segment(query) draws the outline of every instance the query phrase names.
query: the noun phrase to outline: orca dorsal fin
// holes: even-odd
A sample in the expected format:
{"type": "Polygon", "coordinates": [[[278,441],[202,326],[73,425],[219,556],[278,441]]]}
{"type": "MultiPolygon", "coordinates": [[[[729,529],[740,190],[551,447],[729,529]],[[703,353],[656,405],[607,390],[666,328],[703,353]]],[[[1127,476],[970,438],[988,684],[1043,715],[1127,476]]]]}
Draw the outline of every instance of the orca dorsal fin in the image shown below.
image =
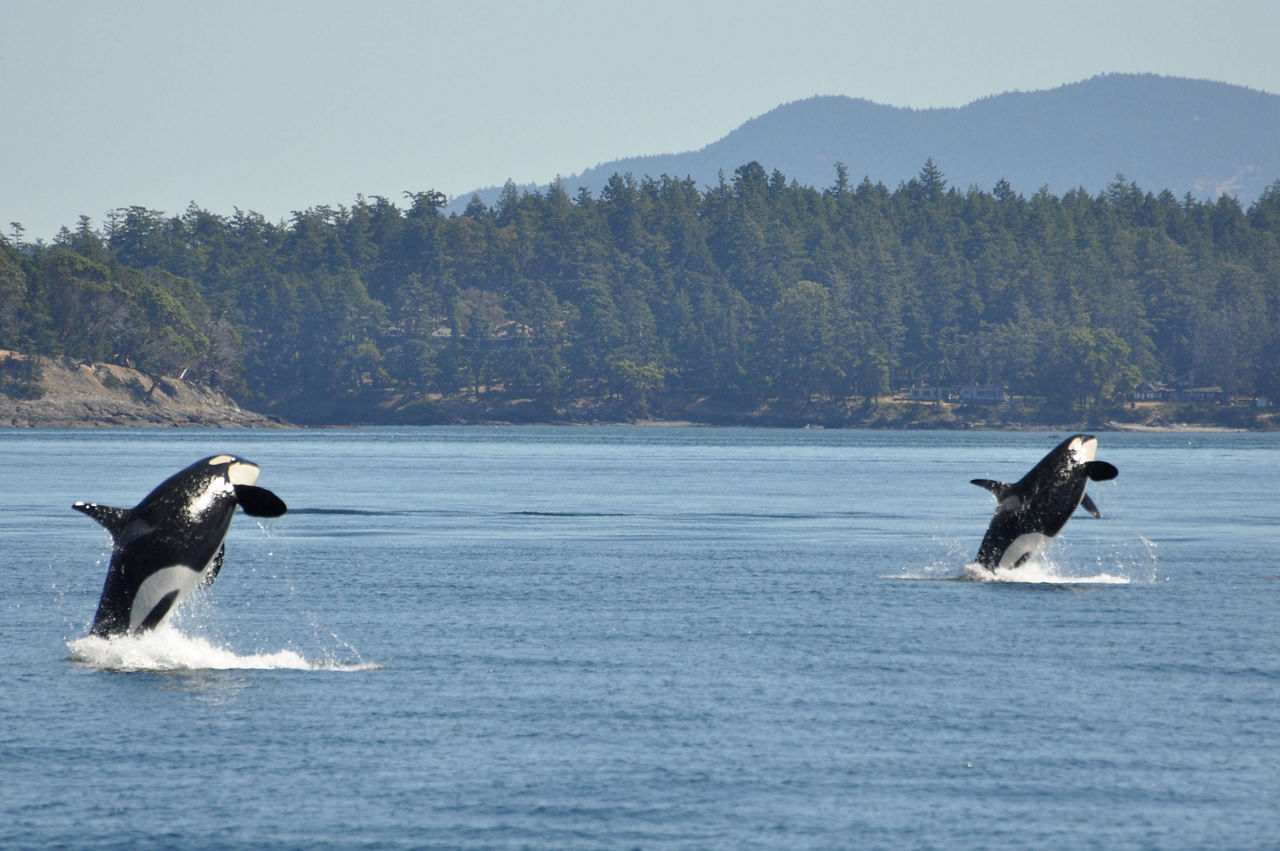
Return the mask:
{"type": "Polygon", "coordinates": [[[1118,476],[1118,469],[1113,465],[1104,461],[1089,461],[1086,466],[1086,474],[1089,479],[1095,481],[1105,481],[1113,479],[1118,476]]]}
{"type": "Polygon", "coordinates": [[[1009,483],[995,480],[983,479],[972,479],[971,483],[990,491],[998,501],[1003,501],[1014,486],[1009,483]]]}
{"type": "Polygon", "coordinates": [[[1086,511],[1096,518],[1101,518],[1102,516],[1100,511],[1087,493],[1083,497],[1081,505],[1086,511]]]}
{"type": "Polygon", "coordinates": [[[114,538],[128,523],[132,517],[132,510],[112,507],[93,503],[77,502],[71,507],[88,515],[109,531],[114,538]]]}
{"type": "Polygon", "coordinates": [[[244,511],[251,516],[266,517],[277,517],[283,515],[288,508],[283,501],[270,490],[252,485],[235,485],[235,491],[237,500],[244,511]]]}

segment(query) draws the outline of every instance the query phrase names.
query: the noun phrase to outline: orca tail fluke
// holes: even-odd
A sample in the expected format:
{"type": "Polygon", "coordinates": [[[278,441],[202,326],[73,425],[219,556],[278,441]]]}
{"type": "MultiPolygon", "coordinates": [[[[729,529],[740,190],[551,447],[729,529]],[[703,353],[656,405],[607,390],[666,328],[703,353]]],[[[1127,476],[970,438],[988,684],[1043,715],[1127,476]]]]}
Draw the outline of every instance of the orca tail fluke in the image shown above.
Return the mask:
{"type": "Polygon", "coordinates": [[[132,513],[130,509],[124,509],[101,505],[93,503],[77,502],[71,507],[88,515],[104,527],[114,536],[127,525],[132,513]]]}
{"type": "Polygon", "coordinates": [[[244,511],[251,516],[264,517],[278,517],[287,512],[287,506],[279,497],[269,490],[251,485],[235,485],[235,491],[237,500],[244,511]]]}

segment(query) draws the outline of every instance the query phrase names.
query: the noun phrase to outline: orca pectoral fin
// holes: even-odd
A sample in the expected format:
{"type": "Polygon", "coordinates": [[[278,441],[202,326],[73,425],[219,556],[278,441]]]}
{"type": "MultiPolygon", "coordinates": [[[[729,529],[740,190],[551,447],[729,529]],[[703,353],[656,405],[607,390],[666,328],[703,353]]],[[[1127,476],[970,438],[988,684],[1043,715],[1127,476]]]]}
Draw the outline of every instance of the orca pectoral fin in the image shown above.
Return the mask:
{"type": "Polygon", "coordinates": [[[200,580],[199,587],[203,590],[208,589],[212,584],[223,566],[225,553],[225,544],[218,551],[211,564],[202,576],[200,580]]]}
{"type": "Polygon", "coordinates": [[[1096,518],[1101,518],[1102,516],[1099,510],[1088,494],[1085,494],[1081,503],[1081,506],[1089,513],[1096,518]]]}
{"type": "Polygon", "coordinates": [[[1086,474],[1088,478],[1094,481],[1105,481],[1113,479],[1118,476],[1118,469],[1113,465],[1107,462],[1101,461],[1090,461],[1086,466],[1086,474]]]}
{"type": "Polygon", "coordinates": [[[77,502],[71,507],[88,515],[109,531],[114,537],[127,525],[133,513],[130,509],[124,509],[84,502],[77,502]]]}
{"type": "Polygon", "coordinates": [[[277,517],[282,515],[286,512],[287,508],[284,502],[272,492],[264,488],[248,485],[235,485],[235,491],[237,500],[244,511],[251,516],[266,517],[277,517]]]}
{"type": "Polygon", "coordinates": [[[970,482],[989,491],[996,497],[997,501],[1003,501],[1013,486],[1008,483],[996,480],[980,479],[974,479],[970,482]]]}

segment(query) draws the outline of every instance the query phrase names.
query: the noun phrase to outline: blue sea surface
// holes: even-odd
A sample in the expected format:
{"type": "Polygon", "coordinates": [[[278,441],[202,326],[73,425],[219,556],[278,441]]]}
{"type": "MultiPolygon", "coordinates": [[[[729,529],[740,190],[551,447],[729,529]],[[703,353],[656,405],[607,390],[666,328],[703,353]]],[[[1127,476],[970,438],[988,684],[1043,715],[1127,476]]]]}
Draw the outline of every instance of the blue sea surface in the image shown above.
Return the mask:
{"type": "Polygon", "coordinates": [[[1100,433],[1099,458],[1119,467],[1119,478],[1090,486],[1104,520],[1079,512],[1040,560],[996,581],[965,581],[994,504],[969,478],[1017,479],[1066,434],[1050,432],[905,432],[597,427],[448,427],[279,431],[0,431],[0,576],[0,848],[100,847],[387,848],[1275,848],[1280,841],[1280,433],[1100,433]],[[130,507],[165,477],[199,458],[225,451],[251,458],[291,511],[275,521],[236,516],[221,576],[156,633],[110,642],[86,637],[111,554],[108,534],[69,506],[80,499],[130,507]]]}

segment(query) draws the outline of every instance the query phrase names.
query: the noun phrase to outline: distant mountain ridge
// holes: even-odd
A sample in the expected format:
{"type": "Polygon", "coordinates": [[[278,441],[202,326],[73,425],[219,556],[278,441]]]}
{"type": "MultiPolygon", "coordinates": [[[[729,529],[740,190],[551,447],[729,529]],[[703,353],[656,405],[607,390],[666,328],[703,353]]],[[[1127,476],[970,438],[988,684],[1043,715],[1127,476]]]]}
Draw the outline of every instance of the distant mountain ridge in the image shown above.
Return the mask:
{"type": "MultiPolygon", "coordinates": [[[[1081,187],[1095,194],[1121,174],[1144,190],[1210,199],[1229,192],[1247,206],[1280,177],[1280,96],[1219,82],[1141,74],[1108,74],[1049,90],[992,95],[958,108],[914,109],[893,107],[844,96],[819,96],[781,105],[695,152],[618,159],[561,179],[571,196],[582,186],[597,194],[612,175],[692,177],[700,186],[715,184],[721,171],[731,178],[736,167],[754,160],[804,185],[827,187],[835,181],[835,162],[844,162],[854,184],[865,176],[892,188],[916,175],[930,156],[952,185],[962,189],[974,184],[987,192],[1002,178],[1026,196],[1045,186],[1056,195],[1081,187]]],[[[492,206],[502,189],[493,187],[454,198],[451,208],[462,209],[474,195],[492,206]]]]}

